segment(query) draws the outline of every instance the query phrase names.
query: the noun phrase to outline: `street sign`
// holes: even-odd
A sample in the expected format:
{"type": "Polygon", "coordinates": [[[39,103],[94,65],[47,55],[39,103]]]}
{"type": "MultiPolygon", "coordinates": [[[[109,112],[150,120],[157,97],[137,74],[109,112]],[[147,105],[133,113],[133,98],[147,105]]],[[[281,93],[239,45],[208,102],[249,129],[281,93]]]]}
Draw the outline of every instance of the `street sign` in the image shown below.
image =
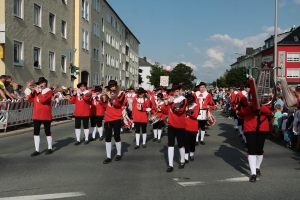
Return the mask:
{"type": "Polygon", "coordinates": [[[160,76],[160,86],[168,86],[169,84],[169,76],[160,76]]]}

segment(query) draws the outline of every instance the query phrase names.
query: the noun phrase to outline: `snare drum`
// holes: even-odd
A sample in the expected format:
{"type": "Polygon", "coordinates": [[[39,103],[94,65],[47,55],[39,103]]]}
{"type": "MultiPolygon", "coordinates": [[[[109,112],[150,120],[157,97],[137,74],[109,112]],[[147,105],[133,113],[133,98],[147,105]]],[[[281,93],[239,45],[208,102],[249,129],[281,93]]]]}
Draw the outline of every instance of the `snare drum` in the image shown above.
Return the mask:
{"type": "Polygon", "coordinates": [[[149,119],[149,123],[152,125],[158,122],[159,120],[160,122],[160,118],[156,115],[151,115],[149,119]]]}
{"type": "Polygon", "coordinates": [[[207,110],[203,110],[201,109],[200,108],[199,113],[197,117],[197,120],[207,120],[207,110]]]}

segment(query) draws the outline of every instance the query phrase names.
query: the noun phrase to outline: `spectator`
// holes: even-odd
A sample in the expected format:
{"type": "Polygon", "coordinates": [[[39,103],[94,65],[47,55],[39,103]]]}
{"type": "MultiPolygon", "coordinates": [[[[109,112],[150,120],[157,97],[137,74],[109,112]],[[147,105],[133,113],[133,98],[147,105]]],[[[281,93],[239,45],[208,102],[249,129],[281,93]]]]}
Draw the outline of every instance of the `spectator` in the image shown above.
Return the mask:
{"type": "Polygon", "coordinates": [[[13,90],[14,88],[14,92],[15,96],[16,96],[22,100],[25,98],[25,93],[23,91],[23,86],[21,85],[15,84],[13,90]]]}
{"type": "Polygon", "coordinates": [[[289,148],[292,148],[292,142],[291,138],[293,134],[293,122],[294,118],[293,114],[294,112],[294,108],[289,108],[288,113],[288,117],[286,125],[286,132],[284,137],[285,141],[289,142],[287,143],[287,147],[289,148]]]}
{"type": "Polygon", "coordinates": [[[12,78],[10,77],[12,76],[8,76],[7,75],[6,80],[4,84],[6,85],[6,88],[10,95],[7,94],[8,97],[12,99],[10,100],[14,100],[14,99],[18,100],[22,100],[22,99],[17,97],[14,93],[13,87],[12,85],[14,82],[12,78]]]}
{"type": "Polygon", "coordinates": [[[281,94],[277,93],[276,96],[276,101],[274,103],[275,107],[278,103],[281,107],[281,113],[283,111],[284,107],[284,103],[281,98],[283,96],[281,94]]]}
{"type": "Polygon", "coordinates": [[[5,86],[6,75],[1,75],[0,78],[0,90],[1,88],[0,92],[1,90],[0,94],[2,98],[0,99],[3,100],[3,99],[7,101],[8,100],[7,96],[10,98],[8,99],[13,99],[10,94],[7,90],[5,86]]]}
{"type": "Polygon", "coordinates": [[[24,91],[26,97],[29,95],[34,87],[34,82],[35,81],[31,80],[27,82],[26,85],[26,89],[24,91]]]}
{"type": "Polygon", "coordinates": [[[280,137],[281,130],[280,128],[282,124],[282,115],[281,110],[282,112],[282,106],[280,104],[276,104],[275,107],[275,112],[273,120],[273,127],[274,133],[273,137],[276,139],[279,139],[280,137]]]}

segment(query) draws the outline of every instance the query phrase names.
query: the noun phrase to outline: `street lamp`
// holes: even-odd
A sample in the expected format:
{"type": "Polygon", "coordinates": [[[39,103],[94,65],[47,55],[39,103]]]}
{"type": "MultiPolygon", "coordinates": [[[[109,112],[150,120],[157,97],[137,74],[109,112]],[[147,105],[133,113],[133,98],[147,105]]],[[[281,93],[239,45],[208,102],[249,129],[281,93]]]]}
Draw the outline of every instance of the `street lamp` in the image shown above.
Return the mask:
{"type": "Polygon", "coordinates": [[[249,56],[253,58],[253,66],[250,68],[249,73],[250,78],[252,78],[252,68],[255,68],[255,60],[254,56],[250,55],[246,55],[236,52],[236,54],[244,56],[249,56]]]}

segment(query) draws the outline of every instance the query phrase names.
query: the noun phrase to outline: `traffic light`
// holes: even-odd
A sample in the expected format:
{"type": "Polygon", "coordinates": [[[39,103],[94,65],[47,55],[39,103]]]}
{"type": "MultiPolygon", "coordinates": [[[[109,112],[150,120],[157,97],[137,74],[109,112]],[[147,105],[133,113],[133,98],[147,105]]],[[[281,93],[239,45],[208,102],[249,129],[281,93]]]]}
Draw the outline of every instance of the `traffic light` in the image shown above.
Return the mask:
{"type": "Polygon", "coordinates": [[[77,71],[81,68],[74,66],[71,62],[70,66],[71,72],[70,73],[71,77],[71,81],[74,81],[76,79],[76,75],[79,75],[79,71],[77,71]]]}

